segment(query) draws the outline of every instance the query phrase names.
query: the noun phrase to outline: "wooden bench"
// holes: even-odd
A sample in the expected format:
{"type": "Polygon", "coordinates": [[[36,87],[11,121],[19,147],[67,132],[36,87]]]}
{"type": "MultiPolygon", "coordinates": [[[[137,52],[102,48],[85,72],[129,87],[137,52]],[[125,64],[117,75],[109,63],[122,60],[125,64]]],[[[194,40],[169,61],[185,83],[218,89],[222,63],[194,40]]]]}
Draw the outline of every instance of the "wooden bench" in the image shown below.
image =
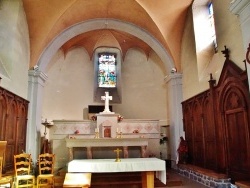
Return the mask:
{"type": "Polygon", "coordinates": [[[89,188],[91,185],[91,173],[66,173],[63,185],[63,188],[89,188]]]}

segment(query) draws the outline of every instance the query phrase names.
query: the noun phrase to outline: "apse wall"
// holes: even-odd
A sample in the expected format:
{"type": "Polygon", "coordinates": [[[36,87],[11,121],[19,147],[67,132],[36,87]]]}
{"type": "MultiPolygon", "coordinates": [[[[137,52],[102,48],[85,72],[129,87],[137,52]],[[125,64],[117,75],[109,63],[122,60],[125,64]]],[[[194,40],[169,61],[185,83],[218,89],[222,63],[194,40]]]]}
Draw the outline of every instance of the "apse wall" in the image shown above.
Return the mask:
{"type": "MultiPolygon", "coordinates": [[[[94,65],[84,48],[76,48],[73,49],[65,55],[60,50],[52,59],[46,73],[48,77],[44,87],[44,99],[42,111],[42,117],[51,120],[55,119],[78,120],[87,119],[87,109],[88,105],[99,105],[105,103],[95,103],[93,100],[94,88],[94,65]]],[[[167,96],[166,85],[164,82],[165,73],[164,68],[160,59],[154,52],[147,58],[145,54],[139,49],[130,49],[127,53],[122,63],[121,73],[122,75],[122,104],[114,104],[110,103],[113,107],[113,111],[122,115],[126,119],[152,119],[167,120],[167,96]]]]}

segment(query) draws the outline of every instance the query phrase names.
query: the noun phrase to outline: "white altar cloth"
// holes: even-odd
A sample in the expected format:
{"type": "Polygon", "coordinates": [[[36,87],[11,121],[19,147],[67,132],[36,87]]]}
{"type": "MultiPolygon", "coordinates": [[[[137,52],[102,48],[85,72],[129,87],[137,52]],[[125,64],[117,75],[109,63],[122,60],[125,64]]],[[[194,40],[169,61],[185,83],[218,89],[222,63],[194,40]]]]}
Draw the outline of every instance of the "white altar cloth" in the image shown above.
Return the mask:
{"type": "Polygon", "coordinates": [[[96,173],[127,172],[143,172],[154,171],[156,172],[156,176],[162,183],[166,184],[166,168],[165,161],[160,159],[154,158],[121,158],[121,162],[115,162],[115,159],[83,159],[73,160],[68,163],[68,172],[79,172],[77,173],[84,172],[96,173]]]}

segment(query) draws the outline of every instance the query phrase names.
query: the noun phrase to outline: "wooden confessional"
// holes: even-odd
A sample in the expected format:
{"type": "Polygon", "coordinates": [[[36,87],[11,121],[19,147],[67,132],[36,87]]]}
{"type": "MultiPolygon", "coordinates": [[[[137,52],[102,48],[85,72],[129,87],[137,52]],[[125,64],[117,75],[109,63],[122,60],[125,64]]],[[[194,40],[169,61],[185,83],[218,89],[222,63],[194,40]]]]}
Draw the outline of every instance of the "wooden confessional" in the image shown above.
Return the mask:
{"type": "Polygon", "coordinates": [[[220,78],[217,85],[211,74],[209,82],[209,89],[187,100],[182,103],[183,113],[183,119],[186,141],[187,139],[189,150],[189,163],[198,166],[217,171],[215,172],[225,173],[232,178],[232,181],[239,180],[250,180],[250,97],[248,83],[247,72],[242,70],[229,59],[229,52],[226,46],[224,52],[226,59],[221,74],[220,78]]]}
{"type": "Polygon", "coordinates": [[[27,116],[28,110],[28,101],[1,87],[0,88],[0,140],[3,141],[7,141],[7,144],[5,154],[5,161],[4,170],[6,170],[13,169],[14,165],[13,162],[13,158],[14,154],[17,154],[22,152],[25,151],[26,139],[27,116]]]}

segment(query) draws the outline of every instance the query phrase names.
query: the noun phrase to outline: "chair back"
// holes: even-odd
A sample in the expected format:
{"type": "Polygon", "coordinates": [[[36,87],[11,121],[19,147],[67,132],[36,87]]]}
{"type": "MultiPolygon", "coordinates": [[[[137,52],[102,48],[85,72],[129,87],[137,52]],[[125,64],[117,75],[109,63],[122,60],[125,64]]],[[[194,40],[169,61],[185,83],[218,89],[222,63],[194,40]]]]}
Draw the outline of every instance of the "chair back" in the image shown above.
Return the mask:
{"type": "Polygon", "coordinates": [[[29,175],[31,171],[31,164],[32,160],[31,158],[31,154],[24,153],[20,153],[22,154],[14,155],[14,162],[15,176],[22,175],[29,175]]]}
{"type": "Polygon", "coordinates": [[[56,154],[45,153],[44,154],[40,154],[39,156],[39,160],[38,164],[39,168],[39,172],[40,176],[42,174],[53,174],[54,172],[55,155],[56,154]]]}
{"type": "Polygon", "coordinates": [[[0,156],[0,179],[2,177],[2,173],[3,163],[3,157],[0,156]]]}
{"type": "MultiPolygon", "coordinates": [[[[2,160],[2,170],[3,170],[5,163],[5,153],[6,149],[7,141],[0,141],[0,157],[4,158],[2,160]]],[[[1,172],[2,174],[2,171],[1,172]]]]}

